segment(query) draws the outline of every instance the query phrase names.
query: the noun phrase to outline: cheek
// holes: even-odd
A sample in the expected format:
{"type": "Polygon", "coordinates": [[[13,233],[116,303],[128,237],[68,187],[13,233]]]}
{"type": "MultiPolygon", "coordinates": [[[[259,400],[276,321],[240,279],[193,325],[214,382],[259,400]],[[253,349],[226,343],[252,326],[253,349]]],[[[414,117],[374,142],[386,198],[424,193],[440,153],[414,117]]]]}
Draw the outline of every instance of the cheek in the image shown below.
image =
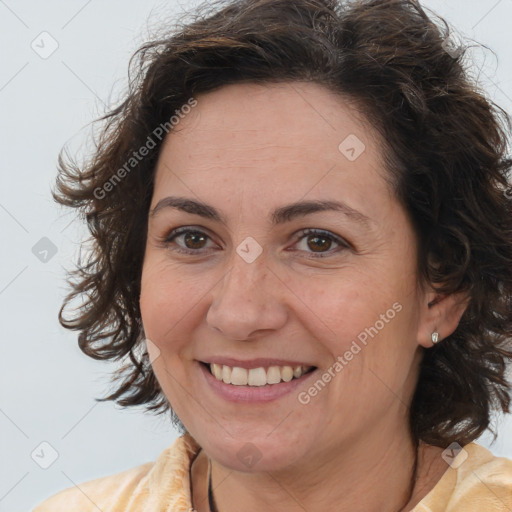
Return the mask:
{"type": "Polygon", "coordinates": [[[140,308],[143,327],[147,340],[148,351],[152,346],[154,354],[151,358],[153,371],[167,399],[173,404],[173,408],[180,409],[182,397],[179,391],[186,386],[187,379],[182,366],[181,360],[190,338],[187,333],[191,329],[189,323],[191,301],[187,295],[193,290],[193,286],[185,286],[175,272],[164,271],[161,265],[148,263],[144,265],[141,283],[140,308]]]}
{"type": "Polygon", "coordinates": [[[143,268],[141,283],[140,308],[145,335],[159,346],[161,350],[168,353],[177,352],[186,345],[200,318],[206,316],[207,312],[204,298],[216,283],[216,277],[204,272],[184,272],[163,259],[157,261],[149,258],[143,268]]]}
{"type": "Polygon", "coordinates": [[[382,274],[382,265],[376,265],[375,272],[368,269],[363,272],[354,268],[330,279],[310,280],[307,286],[297,287],[297,294],[301,288],[301,302],[309,306],[304,311],[301,322],[316,339],[316,343],[321,343],[335,361],[341,355],[344,375],[334,386],[343,395],[349,390],[357,389],[362,385],[366,386],[370,395],[379,391],[383,384],[374,376],[374,381],[368,381],[369,368],[393,388],[400,388],[410,370],[411,360],[416,349],[417,306],[408,287],[413,284],[403,276],[403,280],[396,279],[394,273],[382,274]]]}
{"type": "MultiPolygon", "coordinates": [[[[382,329],[381,322],[397,317],[393,304],[401,299],[399,292],[393,293],[387,293],[388,289],[381,278],[377,279],[367,273],[363,274],[356,269],[346,269],[338,275],[324,276],[320,279],[308,280],[293,288],[301,303],[305,305],[303,321],[307,319],[312,333],[326,340],[332,340],[331,344],[338,345],[341,350],[361,333],[378,322],[378,326],[382,329]],[[383,321],[380,316],[385,315],[383,321]]],[[[390,320],[386,327],[392,323],[390,320]]]]}
{"type": "Polygon", "coordinates": [[[167,337],[166,333],[172,332],[173,327],[179,325],[179,320],[185,318],[188,304],[187,295],[192,288],[184,285],[181,279],[173,272],[166,271],[161,264],[154,264],[149,260],[143,267],[141,283],[140,305],[142,321],[146,337],[161,346],[167,337]]]}

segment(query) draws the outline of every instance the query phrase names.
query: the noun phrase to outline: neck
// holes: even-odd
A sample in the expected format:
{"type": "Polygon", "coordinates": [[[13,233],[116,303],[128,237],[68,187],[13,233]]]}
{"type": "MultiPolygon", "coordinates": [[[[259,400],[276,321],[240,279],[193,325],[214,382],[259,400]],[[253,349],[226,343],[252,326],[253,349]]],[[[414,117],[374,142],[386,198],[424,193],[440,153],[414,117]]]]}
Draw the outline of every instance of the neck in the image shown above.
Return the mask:
{"type": "MultiPolygon", "coordinates": [[[[272,509],[302,512],[306,510],[313,512],[324,510],[328,507],[333,510],[344,511],[360,510],[382,512],[408,512],[429,492],[447,468],[440,457],[442,449],[421,444],[418,451],[410,437],[403,433],[393,437],[388,443],[371,443],[372,439],[384,439],[384,436],[364,435],[359,445],[354,443],[349,446],[340,446],[335,456],[331,446],[325,453],[289,468],[273,472],[246,473],[232,470],[212,460],[212,488],[218,512],[231,512],[242,510],[249,512],[272,509]],[[417,479],[413,479],[417,454],[417,479]]],[[[197,469],[201,474],[200,484],[194,486],[194,504],[197,512],[208,512],[207,484],[208,474],[208,460],[203,450],[195,463],[197,480],[197,469]]]]}

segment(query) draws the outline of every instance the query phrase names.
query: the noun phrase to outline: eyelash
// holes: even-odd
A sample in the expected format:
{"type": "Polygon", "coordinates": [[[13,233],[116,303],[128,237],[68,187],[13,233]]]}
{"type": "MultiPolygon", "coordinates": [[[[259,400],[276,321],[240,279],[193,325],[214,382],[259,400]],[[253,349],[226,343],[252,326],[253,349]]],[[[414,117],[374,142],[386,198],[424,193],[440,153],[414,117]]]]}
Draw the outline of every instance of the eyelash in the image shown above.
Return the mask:
{"type": "MultiPolygon", "coordinates": [[[[328,239],[339,245],[339,249],[352,249],[352,246],[344,239],[328,231],[318,229],[308,228],[299,232],[299,234],[296,243],[309,236],[313,235],[328,239]]],[[[164,244],[167,248],[178,236],[189,233],[202,235],[211,240],[211,238],[204,232],[200,230],[187,227],[182,227],[173,230],[164,238],[164,244]]],[[[171,250],[184,254],[193,255],[200,254],[201,249],[196,250],[184,248],[179,246],[171,250]]],[[[330,250],[322,253],[318,253],[310,252],[312,258],[323,258],[328,257],[332,254],[341,251],[334,251],[330,250]]]]}

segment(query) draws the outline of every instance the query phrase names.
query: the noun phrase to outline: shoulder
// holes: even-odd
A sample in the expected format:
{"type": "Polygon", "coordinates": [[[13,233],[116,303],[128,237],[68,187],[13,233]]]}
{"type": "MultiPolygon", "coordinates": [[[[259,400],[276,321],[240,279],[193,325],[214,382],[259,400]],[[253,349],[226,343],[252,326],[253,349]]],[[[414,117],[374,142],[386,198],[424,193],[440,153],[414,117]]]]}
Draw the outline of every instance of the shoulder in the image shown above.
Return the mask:
{"type": "Polygon", "coordinates": [[[449,465],[446,472],[438,483],[413,512],[431,511],[457,512],[512,511],[512,459],[496,456],[486,448],[473,442],[456,452],[456,457],[451,458],[445,449],[445,460],[449,465]]]}
{"type": "Polygon", "coordinates": [[[77,484],[59,492],[35,507],[32,512],[68,512],[73,509],[82,512],[116,512],[121,510],[125,512],[133,512],[148,508],[148,510],[159,510],[164,499],[168,502],[177,499],[184,500],[188,499],[188,473],[191,460],[200,447],[186,434],[177,439],[172,446],[163,451],[156,460],[116,474],[77,484]]]}
{"type": "Polygon", "coordinates": [[[455,510],[474,510],[482,510],[481,506],[485,505],[485,510],[512,510],[512,460],[504,457],[495,456],[491,451],[476,443],[471,443],[464,448],[468,456],[458,470],[458,481],[449,505],[455,510]]]}
{"type": "Polygon", "coordinates": [[[72,510],[79,510],[85,512],[101,510],[121,510],[127,504],[127,500],[136,500],[145,496],[148,489],[147,483],[149,474],[154,465],[153,461],[122,472],[75,485],[59,492],[36,507],[33,512],[61,512],[72,510]]]}

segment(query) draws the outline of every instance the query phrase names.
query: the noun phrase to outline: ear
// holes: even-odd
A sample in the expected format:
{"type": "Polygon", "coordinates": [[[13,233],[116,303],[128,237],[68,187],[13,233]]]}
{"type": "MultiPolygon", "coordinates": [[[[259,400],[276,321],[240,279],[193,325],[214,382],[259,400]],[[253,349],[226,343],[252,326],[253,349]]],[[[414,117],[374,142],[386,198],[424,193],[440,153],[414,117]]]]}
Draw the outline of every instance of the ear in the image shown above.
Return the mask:
{"type": "Polygon", "coordinates": [[[424,300],[421,309],[420,322],[418,328],[418,344],[426,348],[431,348],[434,344],[432,340],[432,332],[438,332],[438,342],[440,342],[455,331],[463,314],[467,308],[470,299],[463,293],[447,295],[438,294],[434,290],[424,294],[424,300]]]}

